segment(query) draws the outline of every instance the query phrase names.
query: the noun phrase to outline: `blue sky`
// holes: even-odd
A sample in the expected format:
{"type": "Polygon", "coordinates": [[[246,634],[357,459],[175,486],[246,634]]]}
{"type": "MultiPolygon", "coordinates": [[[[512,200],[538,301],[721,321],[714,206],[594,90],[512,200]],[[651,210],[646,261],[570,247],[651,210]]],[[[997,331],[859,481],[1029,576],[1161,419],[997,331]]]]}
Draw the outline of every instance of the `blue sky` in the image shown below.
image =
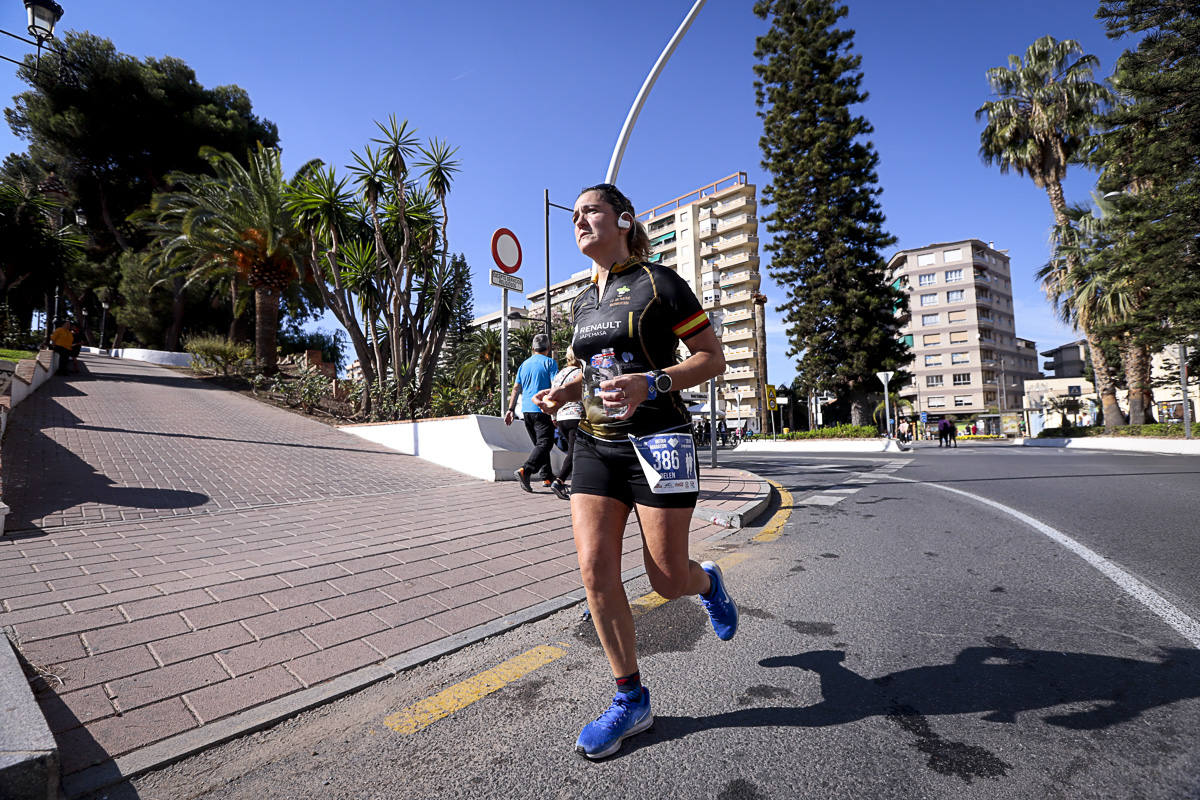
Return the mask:
{"type": "MultiPolygon", "coordinates": [[[[544,286],[543,189],[558,204],[570,206],[579,188],[602,180],[621,125],[641,82],[694,0],[623,0],[586,4],[546,0],[506,3],[454,0],[435,3],[207,0],[202,4],[138,0],[104,3],[62,0],[66,12],[59,29],[91,30],[135,57],[174,55],[190,64],[206,87],[234,83],[248,90],[256,112],[279,125],[286,166],[293,169],[314,156],[341,167],[377,133],[373,122],[394,113],[426,137],[438,137],[458,146],[463,169],[449,197],[451,250],[464,253],[473,270],[477,314],[499,308],[499,290],[488,285],[490,233],[501,225],[514,230],[523,244],[525,288],[544,286]]],[[[850,0],[846,26],[854,29],[869,98],[859,109],[876,128],[871,138],[880,156],[881,203],[898,250],[974,236],[1011,253],[1016,331],[1044,350],[1075,338],[1051,313],[1033,276],[1046,259],[1050,212],[1046,195],[1028,180],[981,164],[974,110],[990,97],[984,73],[1044,34],[1076,39],[1102,62],[1098,75],[1105,78],[1127,43],[1107,40],[1091,0],[1013,0],[1003,4],[941,0],[850,0]]],[[[752,73],[755,38],[767,30],[746,1],[709,0],[656,84],[633,132],[617,181],[640,211],[740,170],[761,190],[770,179],[762,170],[752,73]]],[[[568,213],[551,209],[551,281],[559,281],[587,265],[574,246],[568,213]]],[[[794,374],[780,318],[771,305],[768,330],[769,380],[788,383],[794,374]]],[[[1065,183],[1068,201],[1087,201],[1095,176],[1076,168],[1065,183]]],[[[23,89],[10,69],[0,69],[0,93],[7,99],[23,89]]],[[[23,9],[11,7],[0,16],[0,28],[23,30],[23,9]]],[[[25,148],[5,127],[0,136],[4,153],[25,148]]],[[[764,272],[764,291],[773,302],[783,295],[764,272]]],[[[23,45],[12,41],[0,53],[19,58],[23,45]]]]}

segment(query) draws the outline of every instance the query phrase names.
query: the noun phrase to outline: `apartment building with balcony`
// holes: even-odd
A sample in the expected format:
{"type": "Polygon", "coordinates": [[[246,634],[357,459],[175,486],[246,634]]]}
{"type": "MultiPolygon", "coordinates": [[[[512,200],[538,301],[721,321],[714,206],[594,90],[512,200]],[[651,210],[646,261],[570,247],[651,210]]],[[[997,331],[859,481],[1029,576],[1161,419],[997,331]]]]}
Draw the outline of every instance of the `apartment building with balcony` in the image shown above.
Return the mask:
{"type": "Polygon", "coordinates": [[[1007,252],[977,239],[934,244],[897,253],[889,260],[889,273],[895,285],[909,296],[909,309],[902,319],[901,335],[912,350],[913,360],[905,368],[913,379],[899,390],[901,397],[911,402],[916,412],[926,411],[931,418],[981,419],[986,430],[999,432],[1000,414],[1018,412],[1023,408],[1024,380],[1038,378],[1036,343],[1016,336],[1009,258],[1007,252]]]}
{"type": "MultiPolygon", "coordinates": [[[[747,182],[746,174],[739,172],[653,207],[637,216],[647,229],[651,242],[649,261],[670,267],[690,283],[708,314],[722,312],[722,324],[713,327],[722,342],[727,363],[726,373],[717,379],[718,409],[725,412],[730,425],[750,423],[758,430],[765,430],[765,406],[762,402],[767,379],[764,311],[765,298],[760,292],[756,187],[747,182]]],[[[552,311],[566,312],[576,295],[586,287],[592,277],[590,267],[550,287],[552,311]]],[[[527,303],[535,309],[545,306],[545,288],[526,295],[527,303]]],[[[707,396],[708,385],[696,387],[707,396]]]]}

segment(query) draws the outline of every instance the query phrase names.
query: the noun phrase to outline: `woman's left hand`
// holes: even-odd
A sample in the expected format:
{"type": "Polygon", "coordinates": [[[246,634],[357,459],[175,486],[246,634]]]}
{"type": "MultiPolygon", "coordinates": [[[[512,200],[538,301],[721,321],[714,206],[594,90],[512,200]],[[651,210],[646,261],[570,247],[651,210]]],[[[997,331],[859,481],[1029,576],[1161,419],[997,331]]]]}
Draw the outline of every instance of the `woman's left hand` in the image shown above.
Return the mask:
{"type": "Polygon", "coordinates": [[[599,383],[600,397],[608,414],[623,406],[627,406],[626,412],[620,415],[612,415],[614,419],[624,420],[632,416],[638,406],[648,398],[648,382],[644,373],[633,373],[616,376],[612,379],[599,383]]]}

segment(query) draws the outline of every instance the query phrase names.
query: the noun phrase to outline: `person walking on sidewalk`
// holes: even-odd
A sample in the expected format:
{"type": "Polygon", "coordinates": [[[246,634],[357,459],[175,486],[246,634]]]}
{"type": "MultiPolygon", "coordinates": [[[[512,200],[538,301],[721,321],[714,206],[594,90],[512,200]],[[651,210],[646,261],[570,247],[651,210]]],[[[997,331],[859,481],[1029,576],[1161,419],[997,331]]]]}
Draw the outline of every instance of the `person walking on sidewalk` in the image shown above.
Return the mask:
{"type": "Polygon", "coordinates": [[[591,759],[603,758],[619,751],[623,740],[652,726],[649,689],[641,683],[633,619],[621,575],[622,540],[629,513],[635,510],[641,528],[645,566],[654,590],[666,599],[699,594],[718,637],[727,641],[737,632],[738,611],[726,592],[720,567],[711,561],[700,564],[688,559],[689,531],[700,482],[689,413],[678,392],[722,374],[725,366],[721,345],[690,286],[670,268],[646,263],[650,241],[629,200],[611,183],[583,189],[574,205],[573,222],[578,247],[594,264],[592,283],[572,301],[571,320],[574,326],[573,350],[583,365],[582,376],[538,395],[535,401],[547,408],[582,398],[584,417],[577,434],[570,499],[576,549],[591,616],[616,681],[616,693],[608,709],[579,733],[575,750],[591,759]],[[681,340],[691,354],[676,364],[681,340]]]}
{"type": "MultiPolygon", "coordinates": [[[[565,456],[558,472],[550,487],[556,496],[564,500],[569,500],[566,483],[571,477],[573,462],[573,455],[578,427],[583,414],[582,403],[573,400],[553,409],[553,418],[560,435],[566,442],[565,456]]],[[[551,388],[557,388],[581,376],[581,365],[572,348],[568,347],[565,356],[565,368],[557,372],[552,381],[551,388]]]]}
{"type": "Polygon", "coordinates": [[[535,352],[519,366],[504,421],[506,425],[511,425],[514,418],[517,401],[521,397],[522,412],[527,432],[533,445],[531,452],[524,465],[514,472],[524,492],[532,492],[530,481],[535,474],[541,478],[545,486],[550,486],[552,475],[550,453],[553,442],[554,425],[550,414],[535,404],[533,399],[537,393],[549,388],[558,368],[556,362],[547,354],[550,348],[550,337],[543,332],[533,336],[532,348],[535,352]]]}

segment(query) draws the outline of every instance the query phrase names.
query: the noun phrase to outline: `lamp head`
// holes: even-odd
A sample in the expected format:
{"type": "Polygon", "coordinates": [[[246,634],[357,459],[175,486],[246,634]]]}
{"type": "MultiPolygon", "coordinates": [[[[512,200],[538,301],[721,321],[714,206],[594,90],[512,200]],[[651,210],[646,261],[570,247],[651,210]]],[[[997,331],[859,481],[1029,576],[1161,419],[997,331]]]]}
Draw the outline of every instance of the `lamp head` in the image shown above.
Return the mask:
{"type": "Polygon", "coordinates": [[[54,38],[54,28],[63,15],[64,11],[61,5],[53,0],[23,0],[28,16],[28,33],[40,42],[54,38]]]}

